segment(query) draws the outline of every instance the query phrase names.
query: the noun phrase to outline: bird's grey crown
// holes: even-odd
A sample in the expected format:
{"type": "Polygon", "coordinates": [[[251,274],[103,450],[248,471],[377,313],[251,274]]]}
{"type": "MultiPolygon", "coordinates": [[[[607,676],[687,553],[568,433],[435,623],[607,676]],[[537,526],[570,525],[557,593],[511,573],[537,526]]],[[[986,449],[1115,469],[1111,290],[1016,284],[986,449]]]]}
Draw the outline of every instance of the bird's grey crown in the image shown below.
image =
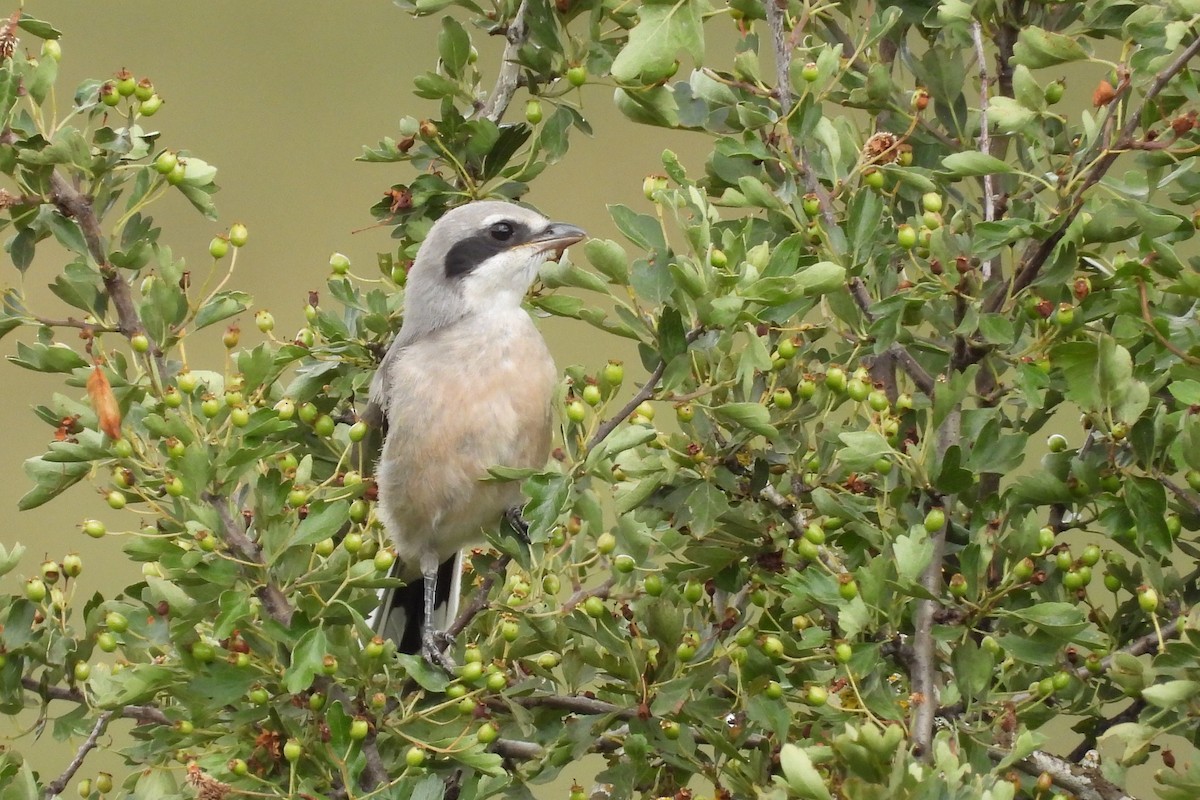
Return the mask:
{"type": "Polygon", "coordinates": [[[476,201],[451,209],[436,222],[420,247],[407,282],[404,323],[399,335],[393,342],[372,383],[368,415],[377,419],[386,407],[390,364],[411,343],[456,324],[471,312],[463,301],[463,283],[491,258],[517,248],[530,247],[530,259],[542,259],[547,251],[560,250],[584,237],[584,232],[575,226],[552,222],[537,211],[511,203],[499,201],[476,201]]]}

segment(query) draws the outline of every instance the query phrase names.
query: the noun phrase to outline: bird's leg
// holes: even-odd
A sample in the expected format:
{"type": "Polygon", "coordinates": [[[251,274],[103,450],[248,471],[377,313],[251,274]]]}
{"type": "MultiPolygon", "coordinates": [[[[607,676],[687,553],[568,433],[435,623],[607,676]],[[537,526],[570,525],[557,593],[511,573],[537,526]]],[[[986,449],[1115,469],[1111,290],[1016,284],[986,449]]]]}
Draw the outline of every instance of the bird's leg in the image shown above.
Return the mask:
{"type": "Polygon", "coordinates": [[[511,506],[505,512],[505,519],[511,527],[513,531],[520,540],[528,546],[530,543],[528,522],[522,517],[522,510],[520,506],[511,506]]]}
{"type": "Polygon", "coordinates": [[[456,669],[456,663],[444,652],[453,640],[448,634],[435,628],[433,618],[435,609],[439,564],[436,554],[431,552],[423,554],[420,562],[424,584],[424,616],[421,633],[423,655],[428,662],[450,672],[456,669]]]}

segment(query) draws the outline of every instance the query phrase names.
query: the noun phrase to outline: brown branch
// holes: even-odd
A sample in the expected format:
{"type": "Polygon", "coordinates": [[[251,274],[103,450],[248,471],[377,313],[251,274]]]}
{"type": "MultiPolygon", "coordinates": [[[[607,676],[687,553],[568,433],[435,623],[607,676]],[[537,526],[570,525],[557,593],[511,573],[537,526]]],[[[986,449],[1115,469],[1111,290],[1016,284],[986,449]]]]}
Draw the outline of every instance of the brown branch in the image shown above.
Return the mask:
{"type": "Polygon", "coordinates": [[[488,598],[491,589],[497,579],[504,576],[511,557],[507,555],[501,555],[492,565],[477,588],[471,593],[470,600],[461,610],[459,614],[446,631],[447,635],[453,637],[465,629],[476,616],[488,607],[488,598]]]}
{"type": "MultiPolygon", "coordinates": [[[[1082,209],[1085,193],[1103,178],[1122,153],[1132,142],[1145,109],[1200,50],[1200,35],[1156,76],[1136,109],[1129,113],[1126,125],[1121,129],[1114,143],[1094,165],[1064,210],[1057,217],[1059,225],[1051,235],[1028,249],[1012,279],[997,286],[985,303],[983,309],[984,313],[993,313],[999,310],[1007,299],[1032,284],[1046,261],[1082,209]]],[[[1114,108],[1117,101],[1115,98],[1109,108],[1114,108]]]]}
{"type": "MultiPolygon", "coordinates": [[[[667,364],[665,360],[660,360],[639,391],[612,417],[602,422],[587,444],[588,449],[591,450],[615,430],[619,424],[631,415],[638,405],[652,397],[665,371],[667,364]]],[[[689,331],[684,338],[689,345],[696,340],[703,332],[703,328],[696,328],[689,331]]]]}
{"type": "MultiPolygon", "coordinates": [[[[933,724],[938,706],[936,647],[932,632],[935,614],[940,604],[935,600],[920,599],[914,615],[914,639],[912,651],[911,681],[915,708],[911,730],[911,737],[918,755],[928,761],[933,757],[932,746],[933,724]]],[[[936,597],[941,591],[943,554],[947,529],[950,523],[948,517],[942,529],[932,535],[933,549],[929,563],[920,577],[921,587],[936,597]]]]}
{"type": "Polygon", "coordinates": [[[505,32],[506,44],[501,57],[501,66],[495,85],[480,110],[480,116],[495,123],[501,119],[513,97],[519,84],[520,73],[519,52],[526,40],[527,30],[525,19],[527,8],[527,0],[522,0],[505,32]]]}
{"type": "MultiPolygon", "coordinates": [[[[82,705],[87,704],[87,699],[81,690],[55,686],[43,686],[39,681],[27,676],[22,676],[22,687],[36,694],[45,700],[57,700],[76,703],[82,705]]],[[[137,705],[125,705],[115,712],[122,718],[131,719],[141,724],[157,724],[168,725],[172,724],[165,714],[153,706],[137,705]]]]}
{"type": "Polygon", "coordinates": [[[1171,479],[1159,472],[1155,472],[1154,476],[1158,481],[1161,484],[1170,491],[1196,515],[1200,515],[1200,501],[1191,493],[1175,483],[1171,479]]]}
{"type": "Polygon", "coordinates": [[[595,596],[604,599],[608,597],[611,589],[615,582],[615,578],[611,577],[599,585],[590,589],[582,588],[575,592],[563,605],[561,609],[562,614],[569,613],[591,596],[595,596]]]}
{"type": "Polygon", "coordinates": [[[637,716],[636,709],[627,708],[590,697],[574,695],[535,695],[522,697],[498,698],[488,700],[488,705],[497,710],[503,710],[506,705],[513,704],[527,709],[536,708],[548,708],[587,716],[608,715],[625,720],[631,719],[637,716]]]}
{"type": "Polygon", "coordinates": [[[57,796],[63,792],[66,786],[80,768],[87,756],[97,745],[98,739],[102,735],[111,719],[115,716],[116,711],[105,711],[98,717],[90,733],[78,750],[72,760],[59,777],[47,784],[43,790],[43,796],[48,800],[57,796]]]}
{"type": "MultiPolygon", "coordinates": [[[[989,81],[986,54],[983,43],[981,26],[978,20],[972,20],[971,31],[978,63],[980,84],[980,124],[979,151],[985,155],[990,155],[991,148],[988,115],[989,107],[989,81]]],[[[994,220],[995,208],[993,176],[990,172],[982,176],[984,212],[985,221],[990,222],[994,220]]],[[[989,259],[982,266],[982,273],[985,281],[991,278],[993,259],[989,259]]]]}
{"type": "MultiPolygon", "coordinates": [[[[266,565],[263,559],[261,548],[246,535],[235,522],[223,498],[207,492],[201,496],[216,512],[222,524],[224,541],[241,559],[256,564],[265,571],[266,565]]],[[[256,591],[269,615],[276,621],[285,626],[290,626],[294,609],[280,589],[266,580],[256,591]]]]}
{"type": "Polygon", "coordinates": [[[935,380],[906,348],[894,344],[888,351],[899,363],[920,391],[932,399],[937,384],[935,380]]]}
{"type": "Polygon", "coordinates": [[[45,327],[58,327],[78,329],[90,333],[99,333],[120,332],[120,328],[78,320],[72,317],[68,317],[64,320],[53,319],[31,314],[30,319],[45,327]]]}
{"type": "Polygon", "coordinates": [[[1083,739],[1066,758],[1070,762],[1077,763],[1083,760],[1091,749],[1095,749],[1098,739],[1107,731],[1118,725],[1130,722],[1135,722],[1146,707],[1147,703],[1144,699],[1138,698],[1132,702],[1119,713],[1110,718],[1097,720],[1096,725],[1086,733],[1083,739]]]}
{"type": "MultiPolygon", "coordinates": [[[[1070,792],[1079,800],[1135,800],[1137,799],[1103,777],[1098,768],[1091,768],[1072,763],[1060,757],[1038,750],[1012,765],[1029,776],[1037,776],[1043,773],[1049,774],[1055,785],[1070,792]]],[[[1001,762],[1011,755],[1009,751],[996,747],[989,747],[988,751],[989,757],[996,762],[1001,762]]]]}

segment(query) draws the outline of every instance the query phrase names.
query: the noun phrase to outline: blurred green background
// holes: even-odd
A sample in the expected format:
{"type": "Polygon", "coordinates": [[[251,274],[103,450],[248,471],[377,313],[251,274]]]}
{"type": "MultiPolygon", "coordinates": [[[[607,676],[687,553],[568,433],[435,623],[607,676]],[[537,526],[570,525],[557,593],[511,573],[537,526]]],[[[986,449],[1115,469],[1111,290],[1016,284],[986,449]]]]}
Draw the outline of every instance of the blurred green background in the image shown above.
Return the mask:
{"type": "MultiPolygon", "coordinates": [[[[393,248],[388,229],[375,227],[368,210],[391,184],[412,180],[407,166],[354,163],[361,149],[395,133],[400,116],[433,114],[436,106],[411,94],[412,76],[435,65],[438,18],[416,20],[390,2],[334,4],[303,0],[268,4],[217,0],[169,4],[152,0],[106,4],[59,0],[29,0],[25,13],[51,22],[64,33],[57,96],[59,115],[68,109],[77,85],[86,78],[107,79],[122,67],[151,80],[166,103],[146,127],[161,129],[163,147],[187,150],[219,168],[218,223],[203,219],[180,195],[169,196],[151,209],[167,243],[199,271],[208,268],[207,242],[237,220],[249,226],[250,237],[230,286],[254,294],[257,308],[271,309],[282,335],[301,327],[308,290],[323,288],[332,251],[348,254],[358,275],[375,276],[375,254],[393,248]]],[[[18,514],[17,501],[30,486],[21,469],[22,460],[43,452],[53,431],[36,420],[30,408],[64,389],[60,381],[0,361],[4,403],[0,405],[0,425],[10,434],[0,462],[0,543],[21,542],[29,548],[21,569],[5,578],[11,590],[36,570],[41,560],[79,551],[86,565],[75,592],[80,600],[101,588],[110,593],[139,577],[112,539],[91,540],[78,530],[82,518],[117,519],[85,480],[48,506],[18,514]]],[[[672,141],[666,133],[640,128],[628,143],[609,138],[621,120],[611,105],[611,88],[594,86],[575,96],[595,126],[596,139],[574,135],[567,159],[541,176],[526,199],[553,217],[581,225],[594,235],[615,237],[604,204],[616,201],[649,208],[641,193],[642,177],[658,170],[659,154],[669,144],[698,169],[707,140],[672,141]]],[[[561,366],[579,362],[596,370],[608,357],[634,358],[631,350],[581,323],[547,320],[541,323],[561,366]]],[[[49,245],[23,277],[3,258],[0,287],[22,286],[33,309],[54,317],[70,313],[45,287],[68,259],[49,245]]],[[[10,739],[37,721],[30,713],[17,731],[9,718],[0,719],[0,746],[11,744],[49,774],[58,774],[75,750],[50,737],[10,739]]],[[[223,354],[217,332],[187,343],[188,360],[199,369],[216,364],[223,354]]],[[[489,84],[503,43],[481,31],[472,31],[489,84]]],[[[107,755],[90,758],[80,778],[104,767],[123,775],[118,758],[107,755]]],[[[31,331],[21,330],[2,341],[5,356],[31,331]]],[[[41,42],[26,36],[16,52],[37,55],[41,42]]],[[[258,336],[249,313],[242,318],[244,343],[258,336]]],[[[507,118],[520,119],[525,99],[519,94],[507,118]]],[[[112,728],[119,738],[127,723],[112,728]]]]}

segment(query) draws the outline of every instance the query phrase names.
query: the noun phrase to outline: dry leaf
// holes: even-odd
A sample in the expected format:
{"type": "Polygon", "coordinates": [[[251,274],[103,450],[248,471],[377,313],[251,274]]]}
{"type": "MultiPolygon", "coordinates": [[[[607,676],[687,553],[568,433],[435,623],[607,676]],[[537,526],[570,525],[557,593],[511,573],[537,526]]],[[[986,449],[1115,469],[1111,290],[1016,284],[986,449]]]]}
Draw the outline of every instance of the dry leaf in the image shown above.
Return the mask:
{"type": "Polygon", "coordinates": [[[97,365],[87,380],[87,391],[93,407],[97,413],[99,428],[113,440],[121,438],[121,413],[116,399],[109,382],[101,368],[97,365]]]}
{"type": "Polygon", "coordinates": [[[1112,85],[1106,80],[1101,80],[1099,84],[1093,93],[1093,105],[1098,108],[1106,105],[1114,99],[1115,95],[1115,91],[1112,85]]]}

